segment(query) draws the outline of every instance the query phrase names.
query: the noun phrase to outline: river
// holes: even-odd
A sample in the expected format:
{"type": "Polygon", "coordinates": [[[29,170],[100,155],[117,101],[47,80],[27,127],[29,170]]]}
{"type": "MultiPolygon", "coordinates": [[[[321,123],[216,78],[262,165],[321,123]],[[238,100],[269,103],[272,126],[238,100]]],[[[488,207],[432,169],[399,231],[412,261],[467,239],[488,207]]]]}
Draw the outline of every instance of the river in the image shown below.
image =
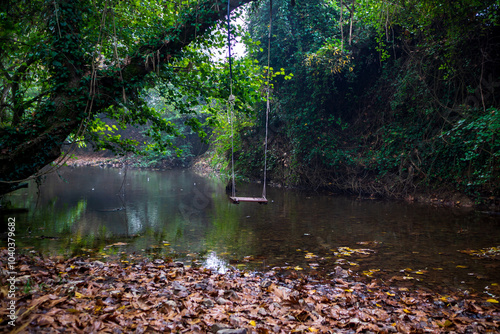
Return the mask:
{"type": "MultiPolygon", "coordinates": [[[[500,245],[500,217],[464,209],[436,207],[388,201],[360,200],[351,197],[304,193],[299,191],[273,188],[267,190],[268,206],[252,203],[230,204],[225,191],[225,183],[214,177],[204,177],[187,170],[159,171],[91,167],[65,168],[48,175],[39,188],[33,181],[27,189],[20,189],[5,198],[15,208],[26,208],[27,212],[9,213],[16,218],[17,247],[52,255],[89,255],[107,257],[119,256],[123,261],[133,256],[168,257],[192,266],[206,266],[223,271],[231,267],[252,270],[290,270],[298,273],[333,272],[342,268],[358,274],[383,280],[401,286],[421,286],[440,291],[455,290],[499,296],[500,272],[499,259],[480,257],[466,252],[490,249],[500,245]]],[[[259,196],[261,191],[259,184],[243,184],[238,187],[239,196],[259,196]]],[[[0,240],[3,247],[6,240],[0,240]]]]}

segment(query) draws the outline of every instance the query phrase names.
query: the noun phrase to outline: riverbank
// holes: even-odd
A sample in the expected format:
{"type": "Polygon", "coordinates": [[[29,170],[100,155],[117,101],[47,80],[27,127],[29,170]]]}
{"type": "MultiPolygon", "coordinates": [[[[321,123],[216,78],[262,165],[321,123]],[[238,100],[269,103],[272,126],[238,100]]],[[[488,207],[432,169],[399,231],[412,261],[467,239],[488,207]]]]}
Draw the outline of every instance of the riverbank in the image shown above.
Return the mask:
{"type": "Polygon", "coordinates": [[[1,314],[3,319],[0,330],[10,330],[14,333],[86,332],[141,333],[290,333],[426,333],[480,333],[495,332],[500,326],[500,310],[497,299],[478,299],[473,295],[442,295],[421,289],[413,290],[393,287],[365,278],[332,274],[321,276],[292,273],[281,275],[274,271],[259,273],[232,271],[222,274],[201,268],[188,268],[169,259],[151,260],[132,255],[126,259],[104,262],[95,259],[82,257],[67,259],[56,257],[45,257],[32,253],[25,255],[16,254],[15,281],[7,280],[12,269],[7,267],[8,250],[1,250],[2,283],[1,314]],[[9,297],[12,281],[16,291],[9,297]],[[15,318],[15,326],[11,326],[9,315],[15,318]],[[9,305],[14,305],[14,311],[9,311],[9,305]]]}
{"type": "Polygon", "coordinates": [[[84,167],[86,166],[108,168],[122,168],[126,166],[130,168],[135,168],[139,169],[143,168],[148,169],[154,169],[167,170],[181,168],[187,168],[191,166],[191,162],[178,159],[165,159],[152,163],[145,161],[139,156],[131,155],[133,156],[116,156],[104,151],[97,152],[82,152],[72,155],[74,156],[66,161],[66,165],[72,167],[84,167]]]}

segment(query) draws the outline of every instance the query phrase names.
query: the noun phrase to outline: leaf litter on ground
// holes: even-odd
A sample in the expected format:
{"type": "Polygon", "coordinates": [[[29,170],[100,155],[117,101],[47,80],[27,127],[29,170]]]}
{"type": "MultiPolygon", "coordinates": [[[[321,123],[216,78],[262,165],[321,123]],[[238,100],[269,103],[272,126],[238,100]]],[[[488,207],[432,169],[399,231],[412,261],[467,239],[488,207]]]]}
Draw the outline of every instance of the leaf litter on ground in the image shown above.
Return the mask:
{"type": "MultiPolygon", "coordinates": [[[[203,268],[186,268],[180,263],[169,260],[138,258],[128,262],[116,261],[102,262],[93,258],[78,257],[66,259],[29,254],[17,256],[17,268],[15,300],[17,318],[15,327],[9,326],[7,262],[0,262],[2,272],[0,295],[0,330],[15,333],[204,333],[400,333],[476,333],[497,332],[500,327],[500,309],[495,299],[484,299],[470,295],[441,296],[437,293],[421,289],[398,289],[367,277],[330,274],[322,276],[293,271],[286,274],[271,270],[263,273],[232,270],[222,274],[203,268]]],[[[2,250],[0,260],[8,259],[7,250],[2,250]]]]}

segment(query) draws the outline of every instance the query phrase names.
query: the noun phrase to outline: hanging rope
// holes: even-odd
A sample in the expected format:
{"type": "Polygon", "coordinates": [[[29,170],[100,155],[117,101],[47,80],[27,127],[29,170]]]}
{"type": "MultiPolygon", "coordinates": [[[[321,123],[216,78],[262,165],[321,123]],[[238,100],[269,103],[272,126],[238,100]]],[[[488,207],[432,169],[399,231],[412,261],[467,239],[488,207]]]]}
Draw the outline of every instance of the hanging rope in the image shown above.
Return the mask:
{"type": "Polygon", "coordinates": [[[271,43],[272,21],[272,0],[270,0],[269,13],[269,22],[268,45],[268,52],[267,75],[267,87],[266,118],[265,133],[264,164],[264,175],[262,197],[266,199],[267,168],[267,158],[268,136],[268,129],[270,106],[270,57],[271,43]]]}
{"type": "Polygon", "coordinates": [[[227,17],[227,22],[228,44],[228,51],[229,65],[230,75],[229,79],[230,93],[228,100],[230,111],[231,135],[231,155],[232,177],[232,197],[236,196],[235,180],[234,161],[234,140],[233,117],[233,112],[235,97],[232,93],[232,83],[233,79],[232,66],[231,47],[230,28],[230,0],[228,0],[227,17]]]}
{"type": "MultiPolygon", "coordinates": [[[[227,19],[228,45],[228,52],[230,76],[229,79],[230,94],[228,100],[230,113],[231,133],[231,155],[232,177],[232,198],[236,198],[235,176],[234,163],[234,137],[233,114],[235,99],[232,88],[233,80],[232,66],[231,47],[230,18],[230,0],[228,0],[227,19]]],[[[272,20],[272,0],[270,0],[270,9],[269,13],[270,17],[268,39],[268,54],[267,75],[266,118],[264,152],[264,170],[263,183],[262,198],[267,203],[266,195],[267,173],[267,158],[268,136],[268,128],[270,108],[270,52],[271,42],[272,20]]],[[[263,202],[262,200],[258,202],[263,202]]]]}

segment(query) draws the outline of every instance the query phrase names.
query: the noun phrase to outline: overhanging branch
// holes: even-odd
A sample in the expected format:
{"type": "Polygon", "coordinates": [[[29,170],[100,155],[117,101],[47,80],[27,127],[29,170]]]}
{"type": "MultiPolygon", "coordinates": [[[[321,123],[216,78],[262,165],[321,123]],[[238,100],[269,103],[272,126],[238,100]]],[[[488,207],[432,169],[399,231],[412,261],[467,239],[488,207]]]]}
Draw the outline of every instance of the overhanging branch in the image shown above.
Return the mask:
{"type": "MultiPolygon", "coordinates": [[[[139,47],[128,63],[122,69],[123,76],[124,80],[141,80],[144,76],[153,71],[155,66],[164,63],[173,55],[178,53],[192,42],[199,36],[207,32],[218,21],[224,18],[227,13],[227,2],[218,0],[208,0],[202,2],[197,7],[186,12],[182,15],[176,25],[168,28],[164,31],[158,34],[156,38],[139,47]],[[146,61],[148,55],[153,55],[153,59],[156,63],[146,61]]],[[[230,8],[233,10],[245,4],[257,0],[230,0],[230,8]]]]}

